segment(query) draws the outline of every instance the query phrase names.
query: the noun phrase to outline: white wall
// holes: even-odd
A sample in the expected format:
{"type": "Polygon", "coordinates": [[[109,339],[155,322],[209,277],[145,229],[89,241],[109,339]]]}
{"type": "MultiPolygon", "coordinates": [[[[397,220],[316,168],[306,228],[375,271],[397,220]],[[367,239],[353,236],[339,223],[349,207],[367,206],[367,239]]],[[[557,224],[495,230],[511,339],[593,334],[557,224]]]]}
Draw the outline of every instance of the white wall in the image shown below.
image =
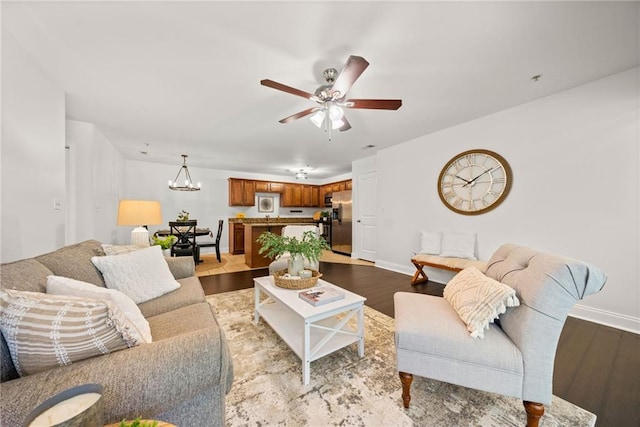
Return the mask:
{"type": "Polygon", "coordinates": [[[379,152],[377,157],[380,209],[378,239],[378,265],[410,274],[414,269],[409,262],[413,250],[419,249],[419,230],[450,231],[474,231],[478,233],[480,258],[486,260],[501,243],[512,242],[588,261],[602,268],[610,277],[603,291],[580,302],[573,314],[640,332],[639,221],[639,197],[640,191],[638,73],[636,69],[607,78],[432,134],[379,152]],[[436,183],[439,172],[448,160],[458,153],[473,148],[483,148],[495,151],[505,157],[513,169],[514,184],[505,202],[493,211],[479,216],[458,215],[444,207],[437,195],[436,183]]]}
{"type": "Polygon", "coordinates": [[[64,91],[53,82],[18,44],[12,36],[3,27],[2,32],[2,84],[1,209],[1,241],[0,262],[7,262],[51,251],[63,245],[65,241],[65,98],[64,91]],[[60,200],[60,210],[54,210],[54,199],[60,200]]]}
{"type": "Polygon", "coordinates": [[[72,243],[90,239],[94,239],[105,242],[113,241],[117,238],[116,231],[117,208],[122,186],[122,176],[124,168],[124,158],[108,139],[93,124],[68,119],[66,123],[67,135],[67,172],[68,176],[67,195],[68,204],[67,243],[72,243]]]}

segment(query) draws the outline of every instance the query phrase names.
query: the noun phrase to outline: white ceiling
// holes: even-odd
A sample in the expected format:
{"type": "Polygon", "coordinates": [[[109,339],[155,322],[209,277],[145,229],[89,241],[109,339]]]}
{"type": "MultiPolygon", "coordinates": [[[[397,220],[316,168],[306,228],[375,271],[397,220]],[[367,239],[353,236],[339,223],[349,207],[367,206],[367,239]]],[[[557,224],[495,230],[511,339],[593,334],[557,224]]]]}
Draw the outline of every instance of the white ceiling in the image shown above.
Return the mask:
{"type": "Polygon", "coordinates": [[[2,24],[67,93],[67,118],[94,123],[127,158],[179,165],[182,153],[188,154],[190,166],[291,176],[287,170],[311,166],[310,178],[322,179],[349,172],[352,161],[400,143],[640,65],[638,43],[639,2],[399,2],[359,1],[321,2],[239,1],[153,2],[2,2],[2,24]],[[311,101],[259,85],[260,79],[269,79],[310,92],[322,83],[322,70],[328,67],[340,69],[350,54],[364,56],[371,64],[347,95],[353,98],[401,98],[404,104],[398,111],[346,110],[352,129],[343,133],[334,133],[332,142],[306,118],[284,125],[277,121],[314,105],[311,101]],[[536,74],[543,74],[537,83],[530,79],[536,74]]]}

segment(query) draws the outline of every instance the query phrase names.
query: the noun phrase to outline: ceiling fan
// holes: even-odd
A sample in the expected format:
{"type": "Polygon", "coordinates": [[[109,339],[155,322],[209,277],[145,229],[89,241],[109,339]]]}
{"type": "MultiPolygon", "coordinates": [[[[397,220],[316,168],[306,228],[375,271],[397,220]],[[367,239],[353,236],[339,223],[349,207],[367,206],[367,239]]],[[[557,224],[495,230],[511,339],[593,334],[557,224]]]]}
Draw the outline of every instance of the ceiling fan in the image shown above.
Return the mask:
{"type": "Polygon", "coordinates": [[[324,69],[323,75],[326,83],[317,88],[313,94],[268,79],[260,80],[262,85],[315,101],[319,105],[296,113],[279,121],[284,124],[312,114],[311,120],[317,127],[324,127],[325,132],[334,129],[341,131],[349,130],[351,126],[345,116],[343,108],[368,109],[397,110],[402,104],[402,100],[396,99],[346,99],[346,93],[369,65],[365,59],[359,56],[350,55],[339,74],[335,68],[324,69]]]}

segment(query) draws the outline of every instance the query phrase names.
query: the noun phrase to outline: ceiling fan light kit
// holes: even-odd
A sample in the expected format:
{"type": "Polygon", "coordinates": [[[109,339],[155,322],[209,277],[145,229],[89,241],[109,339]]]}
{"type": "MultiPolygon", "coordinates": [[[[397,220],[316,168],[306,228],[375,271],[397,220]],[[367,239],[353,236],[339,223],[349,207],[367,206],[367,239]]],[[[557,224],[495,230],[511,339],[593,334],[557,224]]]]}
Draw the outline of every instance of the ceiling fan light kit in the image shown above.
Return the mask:
{"type": "Polygon", "coordinates": [[[329,133],[329,138],[331,142],[331,130],[336,129],[342,132],[352,128],[344,114],[344,108],[398,110],[402,104],[402,100],[398,99],[346,99],[347,92],[359,77],[370,64],[362,57],[350,55],[339,74],[335,68],[328,68],[324,70],[323,75],[326,83],[318,87],[313,94],[267,79],[261,81],[262,85],[311,100],[319,104],[321,106],[309,108],[279,121],[284,124],[309,115],[312,123],[319,128],[324,128],[324,131],[329,133]]]}

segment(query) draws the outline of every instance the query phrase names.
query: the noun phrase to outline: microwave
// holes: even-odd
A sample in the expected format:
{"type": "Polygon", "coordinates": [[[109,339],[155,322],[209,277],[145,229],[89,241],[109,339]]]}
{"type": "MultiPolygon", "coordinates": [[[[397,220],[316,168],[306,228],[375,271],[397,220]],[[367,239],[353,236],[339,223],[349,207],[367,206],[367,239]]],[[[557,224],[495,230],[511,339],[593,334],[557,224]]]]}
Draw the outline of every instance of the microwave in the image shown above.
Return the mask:
{"type": "Polygon", "coordinates": [[[332,195],[333,194],[329,193],[325,195],[324,200],[324,206],[327,207],[332,207],[332,195]]]}

